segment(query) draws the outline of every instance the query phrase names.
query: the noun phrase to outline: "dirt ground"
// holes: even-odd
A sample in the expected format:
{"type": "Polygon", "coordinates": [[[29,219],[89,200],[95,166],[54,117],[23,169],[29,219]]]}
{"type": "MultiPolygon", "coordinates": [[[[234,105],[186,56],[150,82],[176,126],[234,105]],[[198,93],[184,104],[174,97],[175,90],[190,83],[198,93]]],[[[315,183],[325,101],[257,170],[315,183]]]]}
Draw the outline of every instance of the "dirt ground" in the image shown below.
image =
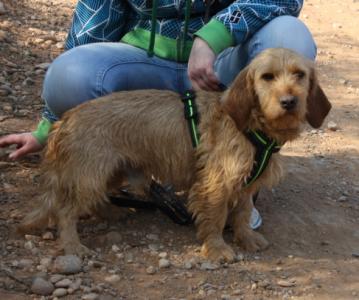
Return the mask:
{"type": "MultiPolygon", "coordinates": [[[[159,212],[137,212],[132,216],[113,225],[91,219],[82,221],[79,227],[81,239],[98,253],[96,257],[81,262],[81,271],[71,275],[57,275],[53,265],[57,254],[56,232],[50,230],[43,236],[18,237],[14,232],[15,226],[28,211],[37,195],[39,155],[32,155],[17,162],[8,161],[5,150],[0,155],[0,299],[130,299],[336,299],[359,299],[359,28],[359,0],[306,1],[301,17],[313,33],[318,45],[317,63],[322,86],[334,107],[321,130],[313,130],[308,127],[298,141],[287,145],[282,151],[288,165],[286,178],[275,190],[261,192],[258,207],[265,222],[260,230],[272,244],[268,250],[256,254],[244,253],[233,245],[239,254],[237,263],[217,266],[206,262],[199,257],[199,246],[193,226],[177,226],[159,212]],[[50,296],[35,295],[30,291],[34,277],[55,283],[56,291],[50,296]],[[79,286],[64,284],[61,291],[60,279],[67,279],[79,286]],[[170,266],[159,268],[159,261],[162,257],[170,266]]],[[[0,10],[0,135],[15,132],[24,132],[35,127],[43,104],[40,98],[41,86],[47,64],[63,51],[63,44],[75,2],[74,0],[1,0],[6,11],[0,10]]],[[[230,231],[225,238],[231,238],[230,231]]]]}

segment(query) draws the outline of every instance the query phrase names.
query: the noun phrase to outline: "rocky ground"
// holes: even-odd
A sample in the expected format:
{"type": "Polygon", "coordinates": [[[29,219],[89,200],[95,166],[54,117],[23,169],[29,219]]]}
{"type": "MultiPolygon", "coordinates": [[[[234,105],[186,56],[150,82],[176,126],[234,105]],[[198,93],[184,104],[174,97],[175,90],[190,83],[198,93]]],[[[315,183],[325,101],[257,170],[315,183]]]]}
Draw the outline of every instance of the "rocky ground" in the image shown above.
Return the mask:
{"type": "MultiPolygon", "coordinates": [[[[260,253],[250,254],[235,248],[238,253],[237,262],[229,265],[218,265],[203,261],[199,255],[199,247],[193,226],[184,227],[176,225],[158,212],[137,212],[115,224],[110,224],[93,219],[82,220],[79,226],[81,239],[97,253],[94,257],[82,261],[76,256],[61,256],[56,240],[56,231],[51,229],[38,236],[17,236],[14,231],[16,225],[30,209],[37,195],[39,155],[32,155],[18,162],[9,161],[6,156],[7,150],[0,152],[0,299],[247,299],[359,299],[359,102],[359,2],[355,0],[330,1],[310,0],[306,2],[301,17],[311,29],[318,44],[318,69],[322,85],[334,107],[322,130],[307,129],[300,140],[286,146],[283,151],[288,165],[288,176],[275,190],[261,192],[258,207],[264,219],[264,225],[260,230],[271,243],[270,249],[260,253]]],[[[48,64],[61,52],[75,2],[74,0],[0,0],[0,135],[15,132],[24,132],[35,127],[43,104],[40,98],[42,80],[48,64]]],[[[232,233],[226,232],[226,238],[230,238],[232,233]]]]}

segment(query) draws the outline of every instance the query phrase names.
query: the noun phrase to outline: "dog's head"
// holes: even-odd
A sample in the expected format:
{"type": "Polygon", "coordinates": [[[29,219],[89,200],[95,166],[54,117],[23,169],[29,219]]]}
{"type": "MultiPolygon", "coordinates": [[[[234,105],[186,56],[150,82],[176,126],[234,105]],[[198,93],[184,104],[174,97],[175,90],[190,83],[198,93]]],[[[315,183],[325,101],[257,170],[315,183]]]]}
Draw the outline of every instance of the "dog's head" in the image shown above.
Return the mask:
{"type": "Polygon", "coordinates": [[[255,110],[260,115],[267,128],[279,134],[283,134],[298,133],[301,124],[306,121],[314,128],[320,127],[329,111],[331,106],[327,98],[318,83],[313,63],[305,58],[288,49],[276,48],[272,48],[264,51],[255,58],[236,78],[228,90],[224,95],[222,102],[224,108],[234,121],[239,130],[243,130],[247,128],[255,110]]]}

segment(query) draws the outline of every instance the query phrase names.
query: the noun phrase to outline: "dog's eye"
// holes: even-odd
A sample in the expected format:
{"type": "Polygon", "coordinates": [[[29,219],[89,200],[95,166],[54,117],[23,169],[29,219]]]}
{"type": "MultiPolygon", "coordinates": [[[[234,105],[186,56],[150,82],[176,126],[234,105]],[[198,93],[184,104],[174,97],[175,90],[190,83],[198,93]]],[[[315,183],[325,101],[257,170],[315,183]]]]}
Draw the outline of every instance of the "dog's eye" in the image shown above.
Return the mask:
{"type": "Polygon", "coordinates": [[[274,79],[275,77],[273,73],[264,73],[261,77],[262,79],[266,81],[270,81],[274,79]]]}
{"type": "Polygon", "coordinates": [[[298,79],[300,79],[304,78],[306,74],[304,73],[306,72],[300,71],[295,71],[294,74],[298,79]]]}

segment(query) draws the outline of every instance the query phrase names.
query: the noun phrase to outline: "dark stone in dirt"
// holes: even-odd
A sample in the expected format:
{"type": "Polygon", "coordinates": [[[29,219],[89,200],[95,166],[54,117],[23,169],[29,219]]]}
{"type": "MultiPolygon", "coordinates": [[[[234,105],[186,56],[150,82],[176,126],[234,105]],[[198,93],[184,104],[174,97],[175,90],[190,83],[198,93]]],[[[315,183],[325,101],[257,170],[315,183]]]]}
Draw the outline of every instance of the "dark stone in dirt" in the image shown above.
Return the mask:
{"type": "Polygon", "coordinates": [[[38,295],[44,295],[44,296],[52,294],[54,287],[52,283],[42,278],[36,277],[38,278],[35,278],[32,284],[31,289],[32,292],[38,295]]]}
{"type": "Polygon", "coordinates": [[[65,256],[61,256],[57,257],[54,263],[54,268],[56,273],[57,272],[63,274],[74,274],[79,273],[82,269],[82,262],[81,260],[78,256],[74,255],[67,255],[65,256]]]}

